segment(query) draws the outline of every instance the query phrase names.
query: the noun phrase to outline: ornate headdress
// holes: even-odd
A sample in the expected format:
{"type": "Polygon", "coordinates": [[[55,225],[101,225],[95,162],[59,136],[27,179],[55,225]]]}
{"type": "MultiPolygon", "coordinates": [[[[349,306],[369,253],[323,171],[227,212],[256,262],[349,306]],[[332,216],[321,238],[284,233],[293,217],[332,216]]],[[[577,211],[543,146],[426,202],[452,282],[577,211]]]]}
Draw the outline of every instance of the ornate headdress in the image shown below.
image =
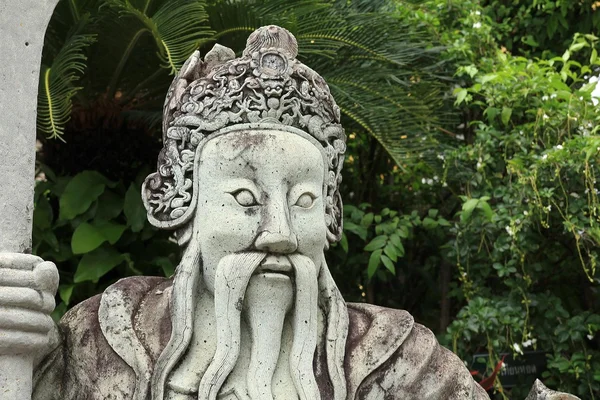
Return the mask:
{"type": "Polygon", "coordinates": [[[293,132],[299,130],[307,133],[321,144],[327,165],[325,180],[327,237],[330,242],[339,241],[342,233],[342,205],[339,187],[346,144],[344,131],[340,124],[340,112],[323,78],[297,60],[297,41],[291,33],[277,26],[265,26],[250,34],[242,57],[237,58],[231,49],[217,45],[201,61],[199,52],[195,52],[186,62],[171,85],[166,99],[163,114],[163,148],[159,154],[157,172],[148,176],[142,189],[142,195],[150,223],[160,228],[176,229],[185,225],[193,214],[199,187],[195,178],[198,166],[198,150],[202,144],[220,131],[257,128],[276,129],[293,132]]]}

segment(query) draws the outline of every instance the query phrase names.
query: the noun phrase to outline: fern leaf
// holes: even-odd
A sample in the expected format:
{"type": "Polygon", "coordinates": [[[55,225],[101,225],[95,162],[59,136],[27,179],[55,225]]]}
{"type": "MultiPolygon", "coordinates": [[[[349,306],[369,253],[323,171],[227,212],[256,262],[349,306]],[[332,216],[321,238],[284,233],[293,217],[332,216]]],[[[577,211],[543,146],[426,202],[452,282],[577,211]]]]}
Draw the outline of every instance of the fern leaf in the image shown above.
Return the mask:
{"type": "Polygon", "coordinates": [[[61,139],[64,132],[64,126],[69,121],[72,107],[72,98],[81,88],[74,85],[85,71],[87,57],[83,51],[95,41],[95,35],[87,34],[74,34],[69,37],[52,62],[50,66],[42,66],[38,96],[37,123],[38,129],[50,139],[61,139]]]}
{"type": "Polygon", "coordinates": [[[118,9],[121,14],[134,17],[151,33],[158,48],[158,55],[161,61],[161,66],[175,74],[191,53],[197,49],[201,44],[214,36],[214,32],[210,28],[208,24],[208,15],[205,9],[206,5],[203,0],[173,0],[165,1],[152,15],[148,15],[148,7],[139,8],[135,6],[142,6],[143,2],[134,4],[127,0],[107,0],[108,4],[118,9]]]}

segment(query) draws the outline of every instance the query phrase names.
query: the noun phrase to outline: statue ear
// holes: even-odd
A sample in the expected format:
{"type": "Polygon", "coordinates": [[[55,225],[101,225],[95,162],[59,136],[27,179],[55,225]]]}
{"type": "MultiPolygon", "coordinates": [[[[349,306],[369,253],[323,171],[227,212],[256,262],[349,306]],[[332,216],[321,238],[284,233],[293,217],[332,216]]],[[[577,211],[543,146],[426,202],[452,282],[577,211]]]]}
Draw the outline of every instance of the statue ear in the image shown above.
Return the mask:
{"type": "Polygon", "coordinates": [[[166,175],[160,172],[162,168],[161,165],[162,156],[159,156],[159,171],[151,174],[146,178],[142,186],[142,200],[147,212],[148,221],[157,228],[166,229],[177,229],[182,227],[190,220],[194,210],[195,200],[195,194],[192,194],[192,177],[181,174],[176,174],[166,175]]]}
{"type": "Polygon", "coordinates": [[[327,230],[327,238],[330,243],[335,243],[341,241],[343,230],[343,205],[341,196],[338,189],[330,196],[328,196],[328,202],[326,218],[327,230]],[[331,203],[329,203],[329,199],[332,199],[331,203]]]}

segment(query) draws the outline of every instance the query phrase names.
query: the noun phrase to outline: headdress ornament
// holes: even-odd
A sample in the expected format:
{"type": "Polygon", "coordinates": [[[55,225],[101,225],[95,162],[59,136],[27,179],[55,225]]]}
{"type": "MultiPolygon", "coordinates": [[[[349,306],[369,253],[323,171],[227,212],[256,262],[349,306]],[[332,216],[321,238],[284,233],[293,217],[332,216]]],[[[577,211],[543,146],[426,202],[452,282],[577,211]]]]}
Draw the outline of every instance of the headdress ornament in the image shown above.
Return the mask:
{"type": "Polygon", "coordinates": [[[217,44],[201,61],[199,51],[191,55],[175,78],[169,89],[163,112],[163,148],[159,154],[157,172],[148,176],[142,188],[142,195],[150,223],[160,228],[175,229],[184,226],[193,215],[198,190],[202,190],[195,181],[199,155],[196,150],[207,140],[222,130],[261,128],[291,131],[301,129],[320,143],[328,165],[325,180],[327,236],[330,242],[339,241],[342,231],[342,205],[339,187],[346,144],[344,131],[340,124],[340,112],[323,77],[297,60],[297,41],[291,33],[277,26],[267,26],[258,29],[249,36],[245,50],[240,58],[236,58],[233,51],[217,44]]]}

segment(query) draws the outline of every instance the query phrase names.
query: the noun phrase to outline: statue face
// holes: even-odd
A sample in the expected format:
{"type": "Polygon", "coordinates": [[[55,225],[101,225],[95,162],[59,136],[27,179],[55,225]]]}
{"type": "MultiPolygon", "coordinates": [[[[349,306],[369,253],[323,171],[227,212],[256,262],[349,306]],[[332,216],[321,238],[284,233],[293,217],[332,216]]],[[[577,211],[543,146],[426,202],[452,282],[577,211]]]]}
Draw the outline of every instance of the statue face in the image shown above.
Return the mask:
{"type": "Polygon", "coordinates": [[[202,255],[204,280],[210,292],[214,292],[214,279],[216,266],[224,256],[241,251],[259,251],[269,254],[257,271],[269,279],[287,280],[292,269],[286,255],[297,253],[310,257],[318,268],[327,242],[323,193],[325,166],[322,154],[313,142],[296,134],[280,131],[258,129],[228,133],[209,140],[201,151],[198,174],[199,188],[195,240],[199,240],[200,250],[202,255]]]}

